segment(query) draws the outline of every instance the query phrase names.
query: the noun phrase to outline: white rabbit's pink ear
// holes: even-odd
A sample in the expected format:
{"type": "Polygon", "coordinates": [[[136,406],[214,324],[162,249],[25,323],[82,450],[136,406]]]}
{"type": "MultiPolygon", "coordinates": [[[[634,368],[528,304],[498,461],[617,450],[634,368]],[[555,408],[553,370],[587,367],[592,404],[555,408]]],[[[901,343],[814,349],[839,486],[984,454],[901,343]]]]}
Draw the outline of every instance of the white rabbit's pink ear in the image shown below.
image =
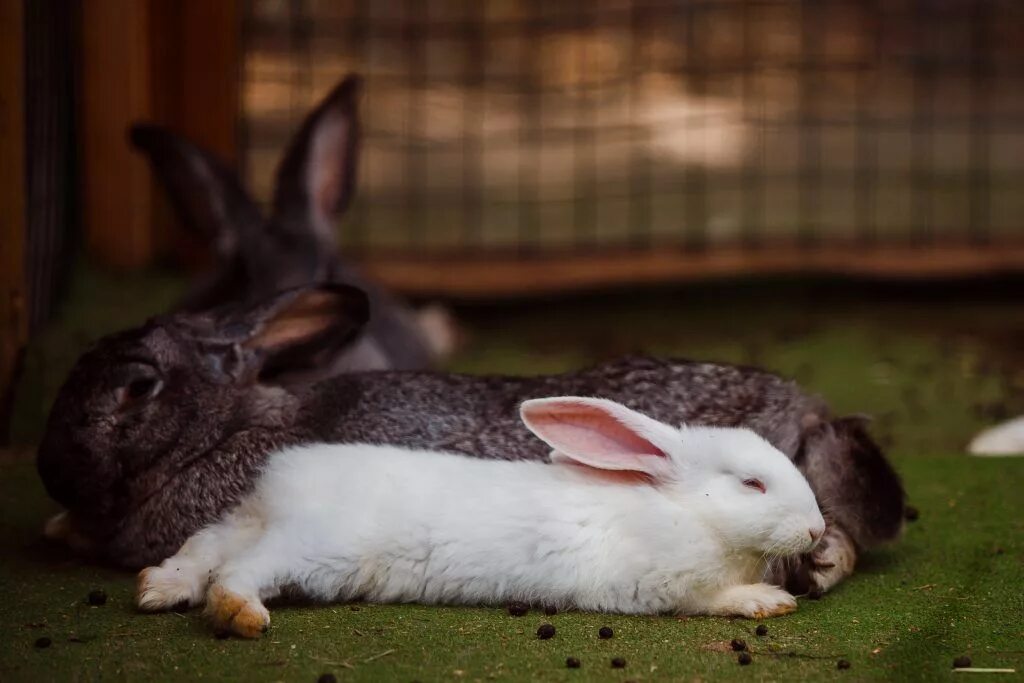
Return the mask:
{"type": "Polygon", "coordinates": [[[678,434],[670,427],[612,401],[603,399],[576,397],[560,397],[528,400],[521,405],[520,413],[525,426],[554,449],[553,460],[572,462],[601,470],[638,472],[660,479],[672,470],[668,451],[678,439],[678,434]]]}

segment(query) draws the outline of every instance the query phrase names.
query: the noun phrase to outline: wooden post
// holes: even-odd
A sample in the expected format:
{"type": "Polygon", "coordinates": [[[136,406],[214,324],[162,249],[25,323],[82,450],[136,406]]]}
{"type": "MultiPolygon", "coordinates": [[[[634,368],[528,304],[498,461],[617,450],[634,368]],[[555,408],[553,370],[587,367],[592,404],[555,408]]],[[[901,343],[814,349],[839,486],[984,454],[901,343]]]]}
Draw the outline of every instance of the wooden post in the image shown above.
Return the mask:
{"type": "Polygon", "coordinates": [[[89,252],[105,265],[129,269],[143,267],[176,239],[169,207],[143,159],[128,146],[127,128],[136,121],[157,122],[185,135],[234,162],[236,151],[239,45],[238,0],[90,0],[82,5],[80,126],[83,223],[89,252]]]}
{"type": "MultiPolygon", "coordinates": [[[[172,73],[166,74],[166,83],[154,82],[156,88],[166,88],[174,99],[164,104],[165,111],[158,112],[160,120],[233,165],[237,160],[241,43],[240,0],[159,0],[158,4],[178,13],[174,23],[176,35],[173,44],[169,46],[178,61],[169,65],[172,73]]],[[[169,33],[156,30],[153,37],[167,40],[169,33]]]]}
{"type": "Polygon", "coordinates": [[[155,251],[151,217],[153,186],[143,159],[132,152],[126,141],[126,130],[133,121],[151,118],[149,30],[150,3],[136,0],[91,0],[82,5],[81,36],[81,76],[79,122],[82,219],[88,250],[104,264],[120,268],[139,268],[149,263],[155,251]]]}
{"type": "MultiPolygon", "coordinates": [[[[153,109],[150,120],[166,126],[212,152],[230,165],[236,164],[238,153],[239,82],[241,54],[240,0],[151,0],[152,24],[160,29],[151,32],[152,84],[153,109]]],[[[173,253],[177,260],[189,265],[196,265],[205,261],[203,254],[206,248],[181,226],[161,188],[155,187],[153,226],[160,244],[173,253]]]]}
{"type": "Polygon", "coordinates": [[[28,323],[28,297],[25,274],[26,212],[24,97],[24,4],[20,1],[0,2],[0,445],[8,442],[10,413],[20,357],[27,339],[28,323]]]}

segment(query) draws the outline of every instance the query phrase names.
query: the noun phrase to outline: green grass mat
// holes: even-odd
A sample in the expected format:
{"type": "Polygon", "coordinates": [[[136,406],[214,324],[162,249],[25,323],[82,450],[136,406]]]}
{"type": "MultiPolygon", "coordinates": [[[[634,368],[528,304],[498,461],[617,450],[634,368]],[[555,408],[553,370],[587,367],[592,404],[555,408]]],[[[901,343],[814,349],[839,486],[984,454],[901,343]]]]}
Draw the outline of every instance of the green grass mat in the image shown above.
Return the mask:
{"type": "MultiPolygon", "coordinates": [[[[549,372],[632,350],[753,363],[797,377],[843,412],[871,413],[879,439],[886,443],[920,514],[899,543],[866,556],[853,578],[819,601],[802,600],[798,613],[767,622],[768,636],[756,637],[754,621],[701,618],[640,618],[571,613],[513,618],[502,609],[364,605],[282,606],[272,611],[273,628],[261,641],[216,640],[198,613],[141,615],[132,608],[134,577],[84,564],[38,539],[42,522],[52,510],[29,462],[14,456],[0,467],[0,681],[142,680],[314,680],[327,671],[344,680],[452,681],[537,680],[946,680],[955,655],[969,654],[977,666],[1024,668],[1024,459],[977,459],[964,456],[961,448],[975,430],[999,417],[1024,411],[1018,347],[1024,311],[990,294],[922,297],[859,289],[853,285],[778,282],[766,284],[711,284],[679,291],[643,292],[460,311],[468,341],[451,366],[467,371],[549,372]],[[726,643],[736,637],[747,640],[754,663],[741,668],[726,643]],[[107,605],[91,608],[84,600],[93,588],[107,591],[107,605]],[[533,633],[544,621],[556,625],[557,636],[542,642],[533,633]],[[597,628],[613,626],[615,638],[598,640],[597,628]],[[564,667],[569,655],[582,660],[579,670],[564,667]],[[626,669],[611,669],[613,656],[626,659],[626,669]],[[850,670],[836,670],[838,658],[850,660],[850,670]],[[50,648],[34,647],[40,637],[51,638],[50,648]]],[[[181,287],[173,278],[116,279],[85,270],[60,321],[39,337],[27,357],[14,432],[28,445],[38,438],[49,402],[66,369],[89,338],[158,311],[181,287]]]]}

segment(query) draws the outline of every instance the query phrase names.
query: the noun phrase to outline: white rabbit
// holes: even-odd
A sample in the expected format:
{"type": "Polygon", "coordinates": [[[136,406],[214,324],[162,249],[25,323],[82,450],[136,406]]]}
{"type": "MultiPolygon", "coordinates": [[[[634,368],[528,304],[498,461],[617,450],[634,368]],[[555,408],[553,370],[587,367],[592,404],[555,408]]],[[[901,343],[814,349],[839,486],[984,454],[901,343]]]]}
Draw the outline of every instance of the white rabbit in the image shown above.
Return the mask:
{"type": "Polygon", "coordinates": [[[319,445],[291,448],[274,455],[252,494],[222,520],[192,536],[175,556],[139,574],[138,606],[149,611],[205,601],[215,627],[254,638],[270,623],[263,602],[288,588],[315,600],[476,604],[520,600],[588,610],[638,614],[673,613],[769,617],[796,610],[793,596],[762,581],[768,559],[810,551],[826,528],[810,486],[787,457],[749,430],[736,428],[671,427],[605,399],[563,397],[524,401],[520,410],[525,425],[553,448],[553,464],[476,459],[453,454],[368,445],[319,445]]]}

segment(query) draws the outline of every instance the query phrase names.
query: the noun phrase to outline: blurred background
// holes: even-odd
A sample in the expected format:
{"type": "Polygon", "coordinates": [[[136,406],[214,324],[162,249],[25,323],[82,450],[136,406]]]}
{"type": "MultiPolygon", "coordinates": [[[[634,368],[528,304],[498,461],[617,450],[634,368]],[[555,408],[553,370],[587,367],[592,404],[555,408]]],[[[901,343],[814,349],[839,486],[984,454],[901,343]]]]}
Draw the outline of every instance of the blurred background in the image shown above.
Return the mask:
{"type": "MultiPolygon", "coordinates": [[[[1014,2],[915,0],[911,2],[727,0],[600,0],[469,2],[331,2],[266,0],[242,3],[241,157],[249,184],[264,198],[281,147],[304,113],[347,71],[363,72],[369,80],[364,105],[367,141],[356,208],[342,229],[347,251],[374,259],[441,257],[456,268],[466,260],[556,258],[559,273],[543,279],[546,287],[571,287],[585,258],[617,255],[628,271],[579,274],[596,282],[835,267],[881,273],[984,268],[1004,258],[1004,249],[1018,242],[1024,196],[1018,190],[1024,161],[1021,6],[1014,2]]],[[[456,272],[422,277],[426,286],[452,288],[456,272]]],[[[508,281],[474,285],[514,290],[523,285],[510,267],[508,281]]]]}
{"type": "Polygon", "coordinates": [[[453,307],[466,335],[452,368],[537,373],[637,350],[758,363],[799,377],[846,408],[891,415],[915,411],[923,377],[947,383],[935,390],[963,396],[946,443],[961,442],[972,428],[1017,410],[1020,271],[1024,265],[1024,6],[1012,0],[485,0],[184,0],[4,2],[0,15],[3,250],[4,393],[15,435],[37,436],[51,396],[81,348],[98,335],[170,307],[190,274],[209,262],[205,247],[183,230],[143,158],[130,150],[124,131],[135,120],[164,124],[220,155],[266,203],[282,148],[309,110],[348,72],[364,74],[364,143],[355,202],[337,226],[345,255],[392,289],[418,300],[440,299],[453,307]],[[903,353],[917,370],[901,374],[903,353]]]}

